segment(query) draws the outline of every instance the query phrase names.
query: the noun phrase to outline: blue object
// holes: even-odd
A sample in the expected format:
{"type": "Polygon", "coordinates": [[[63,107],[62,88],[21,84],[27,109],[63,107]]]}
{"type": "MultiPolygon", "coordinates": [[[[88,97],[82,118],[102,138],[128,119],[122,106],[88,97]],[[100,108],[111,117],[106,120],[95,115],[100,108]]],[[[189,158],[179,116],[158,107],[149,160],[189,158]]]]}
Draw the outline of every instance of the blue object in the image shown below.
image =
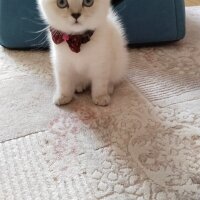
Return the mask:
{"type": "MultiPolygon", "coordinates": [[[[125,28],[129,44],[133,44],[137,45],[140,44],[155,43],[180,40],[185,36],[185,9],[184,0],[113,0],[115,9],[119,14],[125,28]]],[[[0,0],[0,44],[6,47],[15,49],[46,48],[48,45],[45,32],[39,32],[46,27],[45,26],[40,18],[37,10],[36,1],[30,0],[12,1],[14,0],[0,0]]]]}
{"type": "Polygon", "coordinates": [[[183,0],[128,0],[124,0],[115,7],[121,17],[123,23],[126,30],[128,40],[130,44],[137,44],[154,43],[161,42],[174,41],[182,39],[185,35],[185,6],[183,0]]]}

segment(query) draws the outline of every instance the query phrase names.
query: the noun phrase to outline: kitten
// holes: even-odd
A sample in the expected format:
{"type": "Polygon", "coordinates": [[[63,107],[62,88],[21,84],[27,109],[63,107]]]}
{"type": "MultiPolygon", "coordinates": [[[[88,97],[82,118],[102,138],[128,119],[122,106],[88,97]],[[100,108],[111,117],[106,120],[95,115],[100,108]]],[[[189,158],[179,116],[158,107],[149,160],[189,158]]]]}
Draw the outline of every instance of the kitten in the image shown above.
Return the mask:
{"type": "Polygon", "coordinates": [[[54,96],[54,103],[57,105],[61,105],[69,103],[72,99],[75,91],[78,92],[82,92],[86,87],[91,86],[92,98],[94,103],[101,106],[105,106],[109,104],[111,100],[110,96],[113,92],[115,85],[122,79],[125,74],[128,63],[128,54],[126,48],[126,43],[123,30],[119,21],[110,6],[110,0],[38,0],[39,8],[44,19],[50,28],[49,35],[51,50],[51,55],[56,82],[56,92],[54,96]]]}

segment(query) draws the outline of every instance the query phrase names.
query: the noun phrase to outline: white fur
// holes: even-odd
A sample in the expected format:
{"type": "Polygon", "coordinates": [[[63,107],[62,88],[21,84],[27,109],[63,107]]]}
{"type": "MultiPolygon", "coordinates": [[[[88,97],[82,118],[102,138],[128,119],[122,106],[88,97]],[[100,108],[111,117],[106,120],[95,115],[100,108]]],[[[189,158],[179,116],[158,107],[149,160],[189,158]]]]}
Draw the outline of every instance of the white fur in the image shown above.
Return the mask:
{"type": "Polygon", "coordinates": [[[125,74],[128,63],[128,54],[126,48],[126,43],[121,25],[116,16],[110,8],[110,0],[94,0],[94,6],[87,8],[82,6],[82,0],[68,0],[69,8],[61,9],[57,7],[56,0],[38,0],[38,4],[43,17],[47,23],[49,25],[56,29],[69,34],[78,34],[86,31],[87,30],[96,30],[88,43],[81,45],[81,53],[75,53],[70,50],[66,42],[64,42],[58,45],[54,44],[50,37],[51,45],[51,55],[54,68],[56,83],[56,93],[54,97],[54,104],[61,105],[69,103],[72,99],[75,91],[81,92],[89,85],[91,85],[92,91],[92,99],[95,104],[104,106],[110,104],[110,96],[113,91],[113,87],[122,79],[125,74]],[[78,20],[80,24],[78,25],[74,25],[75,20],[71,16],[71,12],[81,12],[81,16],[78,20]]]}

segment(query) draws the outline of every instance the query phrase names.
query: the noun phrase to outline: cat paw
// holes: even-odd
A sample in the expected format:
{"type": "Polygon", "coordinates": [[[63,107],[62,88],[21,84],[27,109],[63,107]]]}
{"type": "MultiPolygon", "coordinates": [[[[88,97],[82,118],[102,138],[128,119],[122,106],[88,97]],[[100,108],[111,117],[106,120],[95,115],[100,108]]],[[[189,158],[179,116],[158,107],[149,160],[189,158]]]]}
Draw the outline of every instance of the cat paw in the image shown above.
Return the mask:
{"type": "Polygon", "coordinates": [[[77,93],[81,93],[85,91],[83,90],[86,90],[88,85],[86,84],[81,84],[77,85],[77,86],[75,90],[77,93]]]}
{"type": "Polygon", "coordinates": [[[101,106],[106,106],[110,104],[111,99],[109,95],[103,95],[99,96],[93,97],[93,100],[94,104],[101,106]]]}
{"type": "Polygon", "coordinates": [[[54,95],[53,100],[54,104],[58,106],[64,105],[70,103],[72,99],[72,96],[56,95],[58,94],[54,95]]]}

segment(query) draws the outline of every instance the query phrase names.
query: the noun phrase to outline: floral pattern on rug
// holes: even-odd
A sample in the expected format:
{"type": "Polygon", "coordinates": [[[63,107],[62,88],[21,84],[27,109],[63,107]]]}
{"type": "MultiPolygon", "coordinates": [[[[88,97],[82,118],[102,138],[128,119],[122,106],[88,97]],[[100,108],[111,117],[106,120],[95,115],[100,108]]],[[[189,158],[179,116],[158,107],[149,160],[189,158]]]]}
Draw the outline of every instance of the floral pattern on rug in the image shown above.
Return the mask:
{"type": "Polygon", "coordinates": [[[200,182],[198,175],[200,168],[199,156],[200,154],[200,129],[194,127],[168,121],[163,121],[163,113],[159,114],[137,91],[132,89],[130,84],[125,82],[118,90],[114,96],[112,106],[105,108],[100,108],[93,105],[89,96],[78,97],[68,108],[64,108],[58,117],[50,123],[49,130],[52,135],[49,144],[51,147],[54,158],[55,164],[58,168],[54,172],[56,177],[61,183],[73,176],[82,176],[90,189],[90,193],[94,199],[172,199],[195,199],[200,196],[199,188],[200,182]]]}
{"type": "MultiPolygon", "coordinates": [[[[200,25],[199,20],[200,14],[198,11],[199,8],[194,8],[192,17],[187,17],[187,28],[186,37],[182,40],[175,43],[172,43],[161,46],[132,49],[131,52],[131,65],[130,70],[128,76],[132,84],[138,87],[148,100],[155,105],[161,107],[165,107],[176,104],[190,101],[200,99],[200,48],[199,33],[200,25]]],[[[191,13],[189,8],[187,11],[189,16],[191,13]]]]}

